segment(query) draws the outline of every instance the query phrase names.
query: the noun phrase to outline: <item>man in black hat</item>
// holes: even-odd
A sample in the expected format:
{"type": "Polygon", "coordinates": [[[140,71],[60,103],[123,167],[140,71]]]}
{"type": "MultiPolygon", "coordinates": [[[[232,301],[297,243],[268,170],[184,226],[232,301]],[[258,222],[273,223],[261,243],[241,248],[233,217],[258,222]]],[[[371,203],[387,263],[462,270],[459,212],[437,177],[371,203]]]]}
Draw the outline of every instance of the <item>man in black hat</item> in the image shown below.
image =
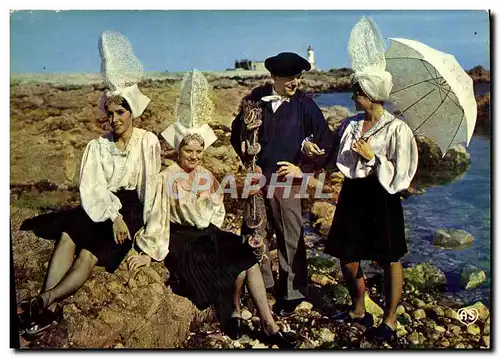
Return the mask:
{"type": "MultiPolygon", "coordinates": [[[[270,198],[269,190],[273,175],[276,183],[276,173],[283,179],[283,175],[291,175],[288,169],[279,169],[278,162],[287,162],[299,167],[304,153],[320,155],[325,154],[318,146],[325,148],[328,144],[322,142],[322,138],[327,138],[331,132],[320,109],[311,98],[298,89],[302,72],[312,69],[309,62],[295,53],[285,52],[266,59],[265,65],[272,75],[274,84],[268,84],[255,88],[244,100],[257,104],[262,116],[262,123],[258,132],[258,139],[261,149],[257,156],[257,169],[266,178],[266,185],[263,189],[268,220],[276,234],[279,256],[279,280],[276,288],[278,311],[281,315],[291,314],[299,303],[306,297],[308,281],[306,254],[302,221],[301,202],[293,193],[287,197],[282,190],[274,190],[270,198]]],[[[246,129],[242,110],[232,123],[231,144],[244,163],[247,159],[245,151],[246,129]]],[[[267,290],[274,286],[270,261],[261,266],[267,290]]],[[[243,219],[242,233],[244,237],[251,232],[243,219]]],[[[249,201],[246,202],[244,217],[249,215],[249,201]]]]}

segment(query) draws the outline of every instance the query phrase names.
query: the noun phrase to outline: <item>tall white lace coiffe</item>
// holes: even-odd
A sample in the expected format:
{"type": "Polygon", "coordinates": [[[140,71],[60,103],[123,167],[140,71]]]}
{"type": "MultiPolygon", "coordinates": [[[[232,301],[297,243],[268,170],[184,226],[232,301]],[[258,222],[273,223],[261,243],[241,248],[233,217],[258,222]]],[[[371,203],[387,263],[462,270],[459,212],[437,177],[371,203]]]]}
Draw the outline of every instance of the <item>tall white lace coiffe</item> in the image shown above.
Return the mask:
{"type": "Polygon", "coordinates": [[[100,102],[100,108],[105,114],[105,104],[108,98],[112,96],[121,96],[126,100],[131,108],[133,118],[139,117],[150,103],[150,99],[139,91],[138,84],[143,76],[143,67],[141,63],[134,54],[131,44],[123,34],[109,30],[103,32],[100,37],[98,43],[99,53],[101,57],[101,74],[104,79],[104,83],[107,89],[100,102]]]}
{"type": "Polygon", "coordinates": [[[391,75],[386,69],[384,42],[379,29],[375,22],[371,19],[367,17],[362,17],[354,27],[351,32],[348,44],[348,52],[351,62],[351,66],[354,71],[352,81],[359,83],[364,92],[373,101],[389,101],[390,95],[393,84],[391,75]]]}
{"type": "Polygon", "coordinates": [[[197,134],[204,138],[205,150],[218,139],[208,123],[212,120],[214,107],[213,103],[210,97],[210,88],[207,80],[203,73],[197,70],[191,70],[183,76],[179,97],[176,104],[175,113],[175,122],[169,126],[161,133],[168,145],[178,151],[183,138],[190,134],[197,134]]]}

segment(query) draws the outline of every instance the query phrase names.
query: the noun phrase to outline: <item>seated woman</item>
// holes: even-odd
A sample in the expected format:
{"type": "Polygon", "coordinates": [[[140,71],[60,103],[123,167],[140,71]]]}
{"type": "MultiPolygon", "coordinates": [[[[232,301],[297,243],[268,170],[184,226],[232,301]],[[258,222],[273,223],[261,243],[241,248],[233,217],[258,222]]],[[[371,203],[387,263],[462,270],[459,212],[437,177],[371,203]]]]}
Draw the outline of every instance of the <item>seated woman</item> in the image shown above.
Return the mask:
{"type": "MultiPolygon", "coordinates": [[[[295,348],[299,343],[294,334],[281,332],[273,318],[267,299],[265,288],[259,265],[251,247],[237,235],[221,230],[225,215],[223,197],[217,191],[217,182],[210,171],[200,165],[204,151],[216,138],[209,126],[205,125],[199,128],[184,127],[179,121],[168,130],[163,133],[168,143],[178,151],[178,161],[160,173],[150,217],[145,226],[136,236],[136,244],[146,255],[131,256],[128,261],[131,271],[148,264],[152,258],[158,261],[165,260],[165,264],[183,291],[183,295],[187,297],[201,310],[214,306],[217,312],[233,299],[233,312],[229,327],[231,335],[238,337],[239,309],[239,292],[242,282],[246,278],[248,288],[262,321],[263,331],[269,344],[275,344],[282,348],[295,348]]],[[[196,77],[202,73],[194,72],[189,75],[196,77]]],[[[183,97],[181,88],[181,101],[183,97]]]]}
{"type": "MultiPolygon", "coordinates": [[[[79,185],[82,206],[59,213],[53,229],[60,235],[51,258],[42,291],[39,295],[21,304],[19,311],[21,323],[28,334],[37,334],[49,327],[53,320],[59,318],[61,311],[56,304],[81,288],[91,275],[95,265],[105,266],[108,272],[114,272],[130,249],[134,235],[143,224],[148,215],[155,188],[155,180],[161,168],[159,140],[153,133],[133,127],[133,119],[141,115],[150,101],[135,85],[127,87],[118,87],[104,95],[101,101],[101,108],[106,114],[112,131],[88,143],[82,158],[79,185]]],[[[105,46],[107,33],[103,33],[101,43],[105,46]]]]}

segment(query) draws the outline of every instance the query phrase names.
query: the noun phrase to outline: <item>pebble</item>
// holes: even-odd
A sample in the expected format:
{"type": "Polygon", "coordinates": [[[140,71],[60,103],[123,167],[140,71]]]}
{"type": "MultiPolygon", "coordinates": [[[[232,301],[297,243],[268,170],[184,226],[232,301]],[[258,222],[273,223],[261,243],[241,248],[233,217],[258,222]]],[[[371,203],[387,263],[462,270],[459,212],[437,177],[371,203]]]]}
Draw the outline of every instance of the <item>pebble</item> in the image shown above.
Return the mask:
{"type": "Polygon", "coordinates": [[[414,298],[412,301],[412,303],[415,307],[422,308],[426,305],[424,301],[418,298],[414,298]]]}
{"type": "Polygon", "coordinates": [[[405,310],[404,306],[400,305],[398,305],[396,311],[396,315],[403,315],[405,312],[405,310]]]}
{"type": "Polygon", "coordinates": [[[469,339],[477,343],[479,343],[481,340],[481,336],[479,335],[474,335],[469,338],[469,339]]]}
{"type": "Polygon", "coordinates": [[[334,280],[327,276],[322,274],[314,274],[311,276],[311,280],[312,282],[321,286],[325,286],[328,285],[333,284],[336,282],[334,280]]]}
{"type": "Polygon", "coordinates": [[[404,336],[408,334],[407,329],[406,331],[405,327],[401,327],[400,329],[396,331],[396,336],[399,338],[404,336]]]}
{"type": "Polygon", "coordinates": [[[435,307],[431,310],[439,317],[441,317],[445,315],[445,313],[443,309],[441,307],[437,306],[438,307],[435,307]]]}
{"type": "Polygon", "coordinates": [[[490,346],[490,337],[489,335],[487,336],[483,336],[482,339],[485,346],[488,347],[490,346]]]}
{"type": "Polygon", "coordinates": [[[434,329],[437,325],[435,321],[431,320],[426,320],[426,326],[432,329],[434,329]]]}
{"type": "Polygon", "coordinates": [[[248,320],[252,318],[252,312],[251,314],[248,310],[244,309],[245,310],[242,310],[241,314],[241,318],[244,320],[248,320]]]}
{"type": "Polygon", "coordinates": [[[445,311],[445,316],[448,318],[456,320],[458,319],[458,315],[456,310],[450,308],[446,308],[445,311]]]}
{"type": "Polygon", "coordinates": [[[461,328],[459,326],[452,324],[448,324],[447,329],[448,327],[448,331],[449,331],[454,335],[459,335],[461,331],[461,328]]]}
{"type": "Polygon", "coordinates": [[[422,309],[418,309],[413,312],[413,318],[417,320],[423,319],[426,318],[426,315],[424,310],[422,309]]]}
{"type": "Polygon", "coordinates": [[[467,328],[467,332],[472,335],[479,335],[481,332],[480,328],[475,324],[470,324],[467,328]]]}
{"type": "Polygon", "coordinates": [[[327,328],[321,328],[319,331],[319,336],[318,338],[323,342],[330,342],[334,341],[336,336],[332,331],[327,328]]]}
{"type": "Polygon", "coordinates": [[[296,311],[302,310],[305,311],[311,311],[311,310],[313,306],[310,302],[304,301],[303,301],[296,307],[296,311]]]}
{"type": "Polygon", "coordinates": [[[439,342],[440,346],[444,348],[448,348],[450,346],[450,342],[446,339],[444,339],[439,342]]]}
{"type": "Polygon", "coordinates": [[[252,346],[252,349],[266,349],[269,347],[264,344],[259,342],[259,343],[256,344],[252,346]]]}
{"type": "Polygon", "coordinates": [[[445,333],[446,331],[446,329],[444,327],[440,326],[436,326],[435,325],[434,330],[440,333],[445,333]]]}
{"type": "Polygon", "coordinates": [[[416,345],[420,344],[419,343],[419,336],[417,332],[415,331],[408,336],[408,340],[411,344],[416,345]]]}

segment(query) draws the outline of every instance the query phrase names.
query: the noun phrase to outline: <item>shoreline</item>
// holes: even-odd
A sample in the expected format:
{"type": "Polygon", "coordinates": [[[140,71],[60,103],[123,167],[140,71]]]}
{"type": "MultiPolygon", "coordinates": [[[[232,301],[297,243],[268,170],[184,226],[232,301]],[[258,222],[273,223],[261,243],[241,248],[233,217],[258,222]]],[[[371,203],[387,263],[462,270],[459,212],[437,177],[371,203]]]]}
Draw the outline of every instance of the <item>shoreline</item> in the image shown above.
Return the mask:
{"type": "MultiPolygon", "coordinates": [[[[74,85],[97,85],[102,84],[102,75],[98,72],[84,72],[80,73],[64,72],[54,73],[10,73],[10,81],[11,85],[20,84],[27,84],[44,83],[74,85]]],[[[270,73],[266,70],[249,70],[235,69],[233,70],[217,71],[201,70],[201,72],[207,76],[209,80],[226,78],[231,79],[260,79],[271,78],[270,73]]],[[[337,68],[339,69],[321,70],[315,70],[304,73],[304,79],[319,77],[337,78],[346,77],[353,71],[348,68],[337,68]]],[[[188,71],[172,72],[164,72],[152,71],[150,72],[145,72],[141,82],[169,80],[180,81],[183,75],[188,71]]],[[[473,78],[475,84],[490,84],[490,75],[491,71],[485,69],[481,66],[475,66],[474,68],[465,71],[473,78]]]]}

